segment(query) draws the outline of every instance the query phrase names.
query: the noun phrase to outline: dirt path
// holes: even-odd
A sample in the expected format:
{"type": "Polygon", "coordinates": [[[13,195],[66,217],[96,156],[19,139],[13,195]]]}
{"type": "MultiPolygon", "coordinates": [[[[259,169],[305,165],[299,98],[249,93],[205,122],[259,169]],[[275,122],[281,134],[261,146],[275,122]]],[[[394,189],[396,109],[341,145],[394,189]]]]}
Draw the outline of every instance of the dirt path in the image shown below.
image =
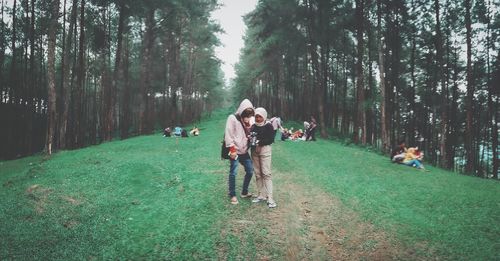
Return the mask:
{"type": "Polygon", "coordinates": [[[219,251],[219,256],[224,259],[281,260],[387,260],[398,259],[413,260],[418,258],[412,255],[412,251],[402,247],[389,235],[363,220],[354,212],[343,205],[339,200],[334,198],[323,191],[316,189],[303,178],[301,179],[294,173],[284,173],[274,170],[273,177],[275,184],[275,192],[278,208],[270,209],[263,203],[242,202],[237,206],[231,209],[232,213],[228,226],[222,232],[222,237],[239,241],[239,247],[222,247],[219,251]]]}

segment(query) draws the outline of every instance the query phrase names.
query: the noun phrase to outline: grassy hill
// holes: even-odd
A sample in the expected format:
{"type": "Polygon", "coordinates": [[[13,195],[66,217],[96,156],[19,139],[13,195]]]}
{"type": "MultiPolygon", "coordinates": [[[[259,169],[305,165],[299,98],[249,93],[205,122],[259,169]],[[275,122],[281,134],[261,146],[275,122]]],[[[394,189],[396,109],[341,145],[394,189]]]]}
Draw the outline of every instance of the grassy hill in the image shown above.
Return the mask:
{"type": "MultiPolygon", "coordinates": [[[[181,139],[165,138],[158,134],[107,143],[79,150],[59,152],[48,159],[38,156],[0,163],[0,260],[167,259],[197,260],[202,259],[336,259],[401,259],[500,260],[500,183],[457,174],[430,167],[431,172],[423,172],[404,166],[391,164],[386,157],[355,147],[347,147],[333,141],[303,142],[277,142],[273,146],[273,177],[278,208],[272,209],[241,199],[239,205],[230,205],[227,196],[228,162],[219,160],[220,142],[227,112],[221,111],[197,125],[203,129],[200,136],[181,139]]],[[[243,172],[240,168],[236,188],[241,188],[243,172]]]]}

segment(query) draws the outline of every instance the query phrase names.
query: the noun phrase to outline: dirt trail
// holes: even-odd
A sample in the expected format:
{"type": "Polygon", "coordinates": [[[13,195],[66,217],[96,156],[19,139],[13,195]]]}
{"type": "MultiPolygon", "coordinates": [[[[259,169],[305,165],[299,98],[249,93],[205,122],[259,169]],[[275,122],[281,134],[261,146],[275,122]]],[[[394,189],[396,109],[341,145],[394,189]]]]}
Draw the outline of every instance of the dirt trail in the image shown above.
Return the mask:
{"type": "MultiPolygon", "coordinates": [[[[274,172],[273,177],[275,185],[275,195],[278,205],[276,209],[268,209],[264,203],[257,203],[243,202],[233,210],[233,216],[229,225],[222,233],[223,238],[229,235],[236,237],[243,244],[239,254],[232,253],[242,259],[265,260],[391,260],[398,259],[413,260],[418,258],[412,254],[411,250],[405,249],[386,233],[377,229],[372,225],[364,221],[353,211],[344,206],[339,200],[324,192],[313,187],[303,179],[299,179],[291,173],[274,172]],[[255,255],[244,253],[242,249],[250,248],[255,248],[255,255]],[[250,235],[254,235],[255,239],[249,241],[250,235]],[[250,205],[248,208],[244,208],[243,204],[250,205]]],[[[228,249],[220,249],[219,253],[226,257],[228,249]]]]}

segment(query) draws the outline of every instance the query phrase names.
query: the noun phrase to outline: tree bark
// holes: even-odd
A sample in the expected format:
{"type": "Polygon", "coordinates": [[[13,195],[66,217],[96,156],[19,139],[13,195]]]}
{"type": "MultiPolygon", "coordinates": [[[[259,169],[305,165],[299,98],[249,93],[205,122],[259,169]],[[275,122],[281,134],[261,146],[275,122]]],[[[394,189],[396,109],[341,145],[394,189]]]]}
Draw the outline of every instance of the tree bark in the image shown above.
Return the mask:
{"type": "Polygon", "coordinates": [[[152,50],[154,39],[153,26],[154,28],[154,14],[155,10],[151,8],[147,12],[145,21],[146,29],[144,34],[143,47],[141,69],[141,81],[140,85],[141,91],[140,119],[139,134],[149,134],[151,130],[149,128],[150,125],[148,120],[149,118],[149,100],[148,95],[153,95],[148,92],[150,92],[151,78],[150,80],[151,68],[151,58],[152,50]]]}
{"type": "Polygon", "coordinates": [[[73,143],[73,147],[76,148],[83,146],[84,142],[84,136],[82,127],[84,110],[83,105],[83,90],[85,78],[85,59],[84,55],[85,51],[84,40],[85,42],[85,0],[81,0],[80,11],[80,29],[79,44],[78,57],[77,78],[74,98],[75,112],[73,116],[74,120],[73,143]]]}
{"type": "Polygon", "coordinates": [[[55,129],[57,120],[56,107],[56,98],[55,75],[55,54],[56,40],[57,24],[60,0],[56,0],[51,3],[51,16],[49,28],[48,33],[48,40],[47,64],[48,93],[48,122],[46,148],[48,154],[51,155],[54,148],[53,146],[55,129]]]}
{"type": "Polygon", "coordinates": [[[448,144],[447,146],[448,138],[448,131],[449,127],[448,116],[448,94],[446,74],[444,73],[443,52],[443,43],[441,27],[440,14],[440,7],[439,0],[435,0],[434,3],[435,9],[436,29],[436,37],[435,42],[437,61],[437,75],[440,80],[441,78],[441,100],[440,104],[441,112],[441,126],[439,147],[440,149],[440,166],[444,168],[448,168],[448,144]]]}
{"type": "Polygon", "coordinates": [[[127,22],[128,24],[128,9],[123,3],[119,7],[119,16],[117,36],[117,48],[115,56],[115,62],[113,76],[111,99],[111,110],[108,114],[108,117],[113,119],[117,118],[115,116],[117,102],[116,101],[117,93],[123,84],[124,73],[123,64],[122,60],[123,60],[123,39],[124,29],[127,22]]]}
{"type": "Polygon", "coordinates": [[[356,103],[355,107],[356,109],[354,126],[353,135],[353,139],[354,143],[358,144],[361,138],[361,142],[364,146],[366,143],[366,126],[364,104],[364,90],[363,64],[364,48],[364,41],[363,37],[364,31],[364,0],[356,0],[356,7],[355,11],[356,21],[356,29],[357,33],[356,37],[357,41],[357,49],[356,72],[356,103]]]}
{"type": "Polygon", "coordinates": [[[17,71],[16,67],[17,59],[16,44],[15,46],[17,34],[16,33],[16,20],[17,0],[14,0],[12,12],[12,35],[11,50],[12,54],[11,65],[10,78],[8,98],[9,99],[9,103],[15,103],[16,97],[16,93],[14,93],[15,87],[14,89],[14,84],[18,83],[17,82],[17,71]]]}
{"type": "Polygon", "coordinates": [[[4,0],[1,0],[1,7],[0,13],[1,11],[0,30],[1,30],[0,35],[0,97],[0,103],[4,103],[4,90],[5,86],[4,81],[4,70],[5,50],[5,35],[4,14],[4,0]]]}
{"type": "Polygon", "coordinates": [[[59,147],[64,150],[67,146],[67,135],[66,137],[68,126],[69,110],[69,106],[71,98],[70,73],[75,73],[70,71],[70,66],[68,66],[70,62],[70,54],[72,49],[73,41],[73,34],[75,29],[77,9],[77,0],[73,0],[70,17],[70,23],[68,33],[66,37],[64,46],[63,51],[63,56],[61,68],[62,68],[62,90],[63,108],[61,118],[61,122],[59,132],[59,147]]]}
{"type": "Polygon", "coordinates": [[[121,135],[121,139],[125,139],[128,138],[131,119],[130,93],[129,74],[129,49],[128,30],[126,35],[125,33],[124,41],[123,64],[124,88],[123,92],[122,107],[122,117],[120,121],[121,135]]]}
{"type": "Polygon", "coordinates": [[[379,73],[380,80],[381,102],[381,128],[382,150],[383,152],[388,153],[390,149],[391,143],[389,133],[389,121],[390,117],[387,109],[388,103],[387,86],[386,88],[385,73],[384,46],[381,22],[382,12],[382,4],[381,0],[377,0],[377,19],[378,37],[379,41],[378,46],[379,73]]]}
{"type": "Polygon", "coordinates": [[[474,92],[472,64],[472,46],[471,39],[472,35],[471,20],[471,15],[470,11],[471,7],[471,0],[465,0],[464,3],[466,13],[465,16],[466,37],[466,41],[467,51],[466,53],[467,59],[466,80],[467,84],[467,92],[465,101],[466,117],[465,142],[466,162],[466,166],[465,171],[468,173],[473,173],[475,165],[475,154],[473,146],[473,109],[473,96],[474,92]]]}

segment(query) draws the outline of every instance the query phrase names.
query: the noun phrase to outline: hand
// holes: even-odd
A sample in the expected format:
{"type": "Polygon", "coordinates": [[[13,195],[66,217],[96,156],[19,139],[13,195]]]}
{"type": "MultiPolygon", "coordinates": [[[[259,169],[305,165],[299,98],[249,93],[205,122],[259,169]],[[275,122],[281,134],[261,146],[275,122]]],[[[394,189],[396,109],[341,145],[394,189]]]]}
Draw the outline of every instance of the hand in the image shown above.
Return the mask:
{"type": "Polygon", "coordinates": [[[229,156],[231,160],[235,160],[237,157],[238,156],[236,152],[231,152],[230,151],[229,156]]]}

